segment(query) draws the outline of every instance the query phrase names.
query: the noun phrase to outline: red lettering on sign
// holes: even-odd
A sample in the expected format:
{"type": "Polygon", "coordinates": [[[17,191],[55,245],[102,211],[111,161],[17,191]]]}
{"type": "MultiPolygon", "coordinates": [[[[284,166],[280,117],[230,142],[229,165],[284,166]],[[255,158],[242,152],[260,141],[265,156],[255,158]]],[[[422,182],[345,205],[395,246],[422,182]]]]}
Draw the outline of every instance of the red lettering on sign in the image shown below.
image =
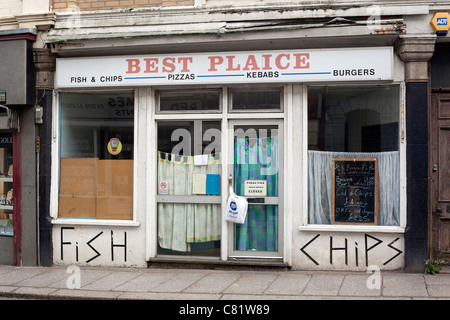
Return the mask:
{"type": "Polygon", "coordinates": [[[266,54],[268,55],[263,55],[264,62],[263,69],[264,70],[272,70],[272,68],[270,64],[270,58],[273,56],[270,54],[266,54]]]}
{"type": "Polygon", "coordinates": [[[279,69],[287,69],[289,67],[290,63],[289,64],[290,55],[288,54],[281,54],[277,56],[275,60],[276,67],[279,69]],[[286,58],[287,62],[286,61],[284,65],[282,65],[282,58],[286,58]]]}
{"type": "Polygon", "coordinates": [[[247,61],[245,67],[244,66],[243,70],[259,70],[260,68],[258,66],[254,55],[249,55],[247,59],[247,61]]]}
{"type": "Polygon", "coordinates": [[[180,72],[190,72],[189,68],[188,67],[188,62],[191,63],[193,62],[193,58],[191,57],[180,57],[179,59],[178,57],[178,62],[181,63],[182,63],[182,70],[181,68],[180,72]]]}
{"type": "Polygon", "coordinates": [[[158,72],[158,68],[157,66],[158,62],[158,58],[148,58],[143,60],[146,62],[146,68],[144,72],[145,73],[154,73],[158,72]]]}
{"type": "Polygon", "coordinates": [[[233,66],[235,65],[233,64],[235,56],[226,56],[226,57],[228,61],[228,69],[227,67],[226,71],[239,71],[241,66],[240,65],[239,63],[237,66],[233,66]]]}
{"type": "Polygon", "coordinates": [[[221,64],[222,64],[224,60],[223,57],[219,56],[209,56],[208,58],[210,61],[210,69],[209,67],[208,71],[217,71],[216,65],[221,64]]]}
{"type": "MultiPolygon", "coordinates": [[[[223,71],[239,71],[272,70],[299,69],[306,69],[310,67],[310,53],[281,53],[276,55],[269,53],[260,55],[250,54],[239,57],[239,61],[237,55],[225,55],[227,56],[218,55],[208,56],[209,64],[208,72],[216,72],[220,69],[223,71]]],[[[127,63],[127,74],[148,73],[160,73],[191,72],[191,66],[194,62],[194,56],[186,57],[171,57],[135,58],[125,59],[127,63]]]]}
{"type": "Polygon", "coordinates": [[[139,66],[140,62],[139,59],[126,59],[126,60],[128,63],[128,71],[127,69],[126,73],[138,73],[140,72],[140,68],[139,66]]]}
{"type": "Polygon", "coordinates": [[[170,73],[175,71],[174,58],[168,57],[169,58],[164,58],[162,62],[163,66],[163,72],[167,72],[170,73]]]}
{"type": "Polygon", "coordinates": [[[301,54],[293,54],[296,59],[296,63],[294,68],[296,69],[309,68],[309,53],[305,53],[301,54]]]}

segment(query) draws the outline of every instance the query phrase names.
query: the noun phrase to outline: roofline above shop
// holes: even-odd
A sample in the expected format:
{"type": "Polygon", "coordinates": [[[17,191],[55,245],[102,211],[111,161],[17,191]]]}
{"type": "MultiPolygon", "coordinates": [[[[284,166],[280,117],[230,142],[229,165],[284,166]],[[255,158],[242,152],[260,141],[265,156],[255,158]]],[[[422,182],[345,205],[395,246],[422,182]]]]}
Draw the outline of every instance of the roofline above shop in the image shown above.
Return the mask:
{"type": "Polygon", "coordinates": [[[109,55],[151,53],[188,52],[227,50],[244,50],[266,48],[320,48],[323,44],[323,40],[327,39],[327,47],[340,46],[350,46],[362,45],[364,41],[373,46],[393,45],[397,36],[406,33],[405,16],[429,14],[429,5],[392,4],[375,6],[371,3],[361,3],[350,7],[340,4],[313,6],[307,5],[236,7],[231,8],[221,7],[208,8],[204,7],[153,8],[88,12],[73,12],[57,13],[55,25],[46,37],[45,42],[60,56],[109,55]]]}
{"type": "Polygon", "coordinates": [[[403,31],[394,25],[386,25],[384,31],[378,34],[364,27],[347,26],[324,28],[301,29],[295,30],[282,30],[267,32],[260,31],[256,32],[223,34],[219,37],[216,33],[192,35],[181,35],[136,37],[75,41],[51,44],[52,51],[63,57],[139,54],[153,54],[195,52],[234,51],[242,51],[268,49],[275,50],[279,49],[316,48],[348,47],[369,46],[393,46],[403,31]]]}

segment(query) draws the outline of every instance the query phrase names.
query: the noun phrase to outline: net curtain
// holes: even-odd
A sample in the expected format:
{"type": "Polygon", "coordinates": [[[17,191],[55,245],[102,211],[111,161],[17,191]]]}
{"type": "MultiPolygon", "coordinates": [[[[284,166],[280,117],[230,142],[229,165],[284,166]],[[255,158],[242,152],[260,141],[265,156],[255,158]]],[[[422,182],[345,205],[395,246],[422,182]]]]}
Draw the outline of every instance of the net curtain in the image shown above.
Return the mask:
{"type": "Polygon", "coordinates": [[[400,159],[399,151],[371,153],[356,153],[313,151],[308,151],[308,190],[309,224],[331,224],[331,176],[331,164],[333,158],[378,158],[378,224],[386,226],[398,226],[400,214],[400,159]]]}
{"type": "MultiPolygon", "coordinates": [[[[267,190],[267,196],[278,196],[278,137],[274,137],[254,138],[255,139],[243,138],[236,138],[234,146],[234,182],[235,194],[244,196],[245,180],[266,180],[267,190]]],[[[252,204],[249,199],[248,213],[244,224],[235,224],[234,241],[235,250],[278,251],[278,205],[260,205],[252,204]]]]}
{"type": "MultiPolygon", "coordinates": [[[[191,251],[191,244],[219,240],[221,235],[221,217],[220,204],[201,204],[179,203],[158,203],[158,240],[161,247],[167,249],[183,252],[187,252],[191,251]]],[[[221,168],[220,159],[215,159],[212,155],[208,157],[208,165],[195,166],[193,156],[186,156],[182,157],[177,161],[175,155],[158,152],[158,184],[162,181],[166,181],[168,185],[169,195],[193,195],[193,174],[220,174],[221,168]]]]}

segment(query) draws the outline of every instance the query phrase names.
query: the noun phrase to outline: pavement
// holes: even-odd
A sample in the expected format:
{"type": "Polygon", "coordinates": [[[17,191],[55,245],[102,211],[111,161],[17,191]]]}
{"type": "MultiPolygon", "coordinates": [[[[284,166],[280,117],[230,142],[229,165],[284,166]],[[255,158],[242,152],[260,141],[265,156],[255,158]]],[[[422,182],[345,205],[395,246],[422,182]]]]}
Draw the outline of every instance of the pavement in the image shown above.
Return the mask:
{"type": "Polygon", "coordinates": [[[35,267],[0,266],[0,297],[7,298],[46,300],[149,300],[212,301],[231,300],[235,301],[304,300],[450,300],[450,271],[434,275],[398,272],[334,272],[330,271],[254,270],[181,269],[177,268],[118,268],[65,266],[35,267]]]}

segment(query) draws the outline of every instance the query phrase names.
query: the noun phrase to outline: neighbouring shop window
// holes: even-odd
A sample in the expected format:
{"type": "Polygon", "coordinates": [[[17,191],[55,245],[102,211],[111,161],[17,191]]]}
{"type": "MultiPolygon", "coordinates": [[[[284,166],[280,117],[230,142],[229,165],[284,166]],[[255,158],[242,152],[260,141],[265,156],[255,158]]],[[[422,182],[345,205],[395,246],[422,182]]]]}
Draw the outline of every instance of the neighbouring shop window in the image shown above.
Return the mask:
{"type": "Polygon", "coordinates": [[[400,185],[399,112],[400,108],[399,87],[395,85],[384,85],[380,86],[325,86],[309,87],[308,92],[308,187],[309,224],[354,224],[399,225],[400,213],[400,185]]]}
{"type": "MultiPolygon", "coordinates": [[[[158,223],[158,254],[194,255],[199,256],[220,256],[221,218],[221,121],[158,121],[158,182],[158,205],[157,209],[158,223]]],[[[184,97],[180,97],[181,102],[184,97]]]]}
{"type": "Polygon", "coordinates": [[[271,90],[257,91],[242,90],[232,92],[232,111],[281,111],[281,90],[269,89],[271,90]]]}
{"type": "Polygon", "coordinates": [[[159,110],[162,111],[174,111],[172,112],[181,111],[220,111],[220,91],[214,90],[207,90],[209,91],[175,92],[170,92],[162,91],[157,95],[159,98],[159,110]]]}
{"type": "Polygon", "coordinates": [[[0,135],[0,235],[13,235],[13,142],[12,133],[6,132],[2,132],[0,135]]]}
{"type": "Polygon", "coordinates": [[[134,130],[134,92],[102,93],[82,92],[84,93],[60,93],[60,159],[59,204],[59,217],[72,218],[116,219],[129,220],[133,219],[133,182],[134,130]]]}

